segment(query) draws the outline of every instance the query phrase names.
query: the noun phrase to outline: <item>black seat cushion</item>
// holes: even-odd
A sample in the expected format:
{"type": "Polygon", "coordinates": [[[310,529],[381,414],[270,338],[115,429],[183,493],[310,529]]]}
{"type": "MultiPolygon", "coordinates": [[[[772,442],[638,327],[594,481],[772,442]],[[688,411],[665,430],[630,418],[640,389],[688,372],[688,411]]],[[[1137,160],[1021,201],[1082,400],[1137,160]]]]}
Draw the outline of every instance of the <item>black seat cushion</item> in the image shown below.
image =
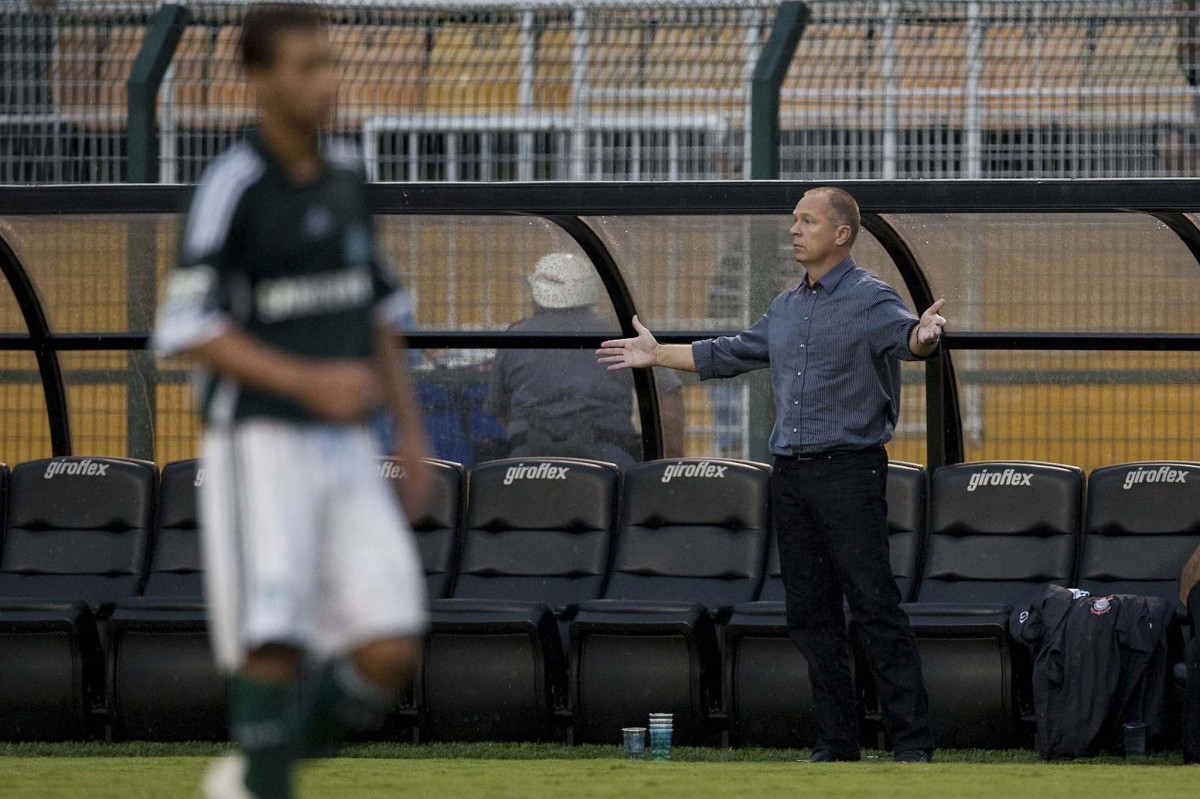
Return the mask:
{"type": "MultiPolygon", "coordinates": [[[[421,517],[409,520],[422,559],[429,596],[434,599],[446,596],[450,589],[460,540],[465,484],[465,472],[460,464],[434,459],[425,459],[434,479],[432,488],[421,517]]],[[[399,483],[404,480],[404,471],[397,458],[379,458],[379,475],[390,482],[399,483]]]]}
{"type": "Polygon", "coordinates": [[[86,603],[79,601],[49,601],[43,598],[22,599],[9,597],[0,602],[0,708],[0,739],[20,741],[78,739],[87,736],[92,702],[101,689],[103,671],[101,646],[94,618],[86,603]]]}
{"type": "Polygon", "coordinates": [[[157,471],[153,464],[125,459],[68,457],[34,461],[19,465],[12,470],[4,547],[0,557],[0,596],[53,599],[81,599],[94,610],[137,593],[145,572],[155,509],[157,471]]]}
{"type": "Polygon", "coordinates": [[[1178,599],[1178,584],[1183,565],[1200,543],[1200,463],[1164,461],[1122,464],[1094,470],[1089,478],[1085,531],[1078,585],[1096,595],[1121,593],[1156,596],[1168,601],[1179,611],[1184,610],[1178,599]]]}
{"type": "Polygon", "coordinates": [[[903,600],[909,597],[916,582],[921,538],[925,524],[926,488],[926,474],[923,466],[915,464],[893,461],[889,463],[886,495],[888,509],[889,547],[892,572],[903,600]]]}
{"type": "Polygon", "coordinates": [[[1077,467],[1027,462],[972,462],[936,469],[931,484],[930,531],[923,573],[916,597],[921,602],[986,602],[1018,605],[1033,595],[1045,583],[1067,585],[1072,579],[1080,527],[1083,475],[1077,467]]]}

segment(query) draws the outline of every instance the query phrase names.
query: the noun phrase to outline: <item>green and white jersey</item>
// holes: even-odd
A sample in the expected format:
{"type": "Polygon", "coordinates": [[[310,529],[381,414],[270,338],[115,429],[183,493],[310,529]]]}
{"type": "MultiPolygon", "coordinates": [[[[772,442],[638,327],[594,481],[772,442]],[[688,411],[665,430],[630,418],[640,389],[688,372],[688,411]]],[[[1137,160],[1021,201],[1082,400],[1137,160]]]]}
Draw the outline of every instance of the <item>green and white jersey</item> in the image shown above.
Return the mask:
{"type": "MultiPolygon", "coordinates": [[[[363,178],[355,154],[341,145],[324,152],[325,168],[318,179],[304,186],[293,183],[255,131],[244,141],[232,147],[207,168],[192,197],[181,241],[179,264],[169,278],[153,337],[155,349],[168,355],[203,345],[234,323],[272,346],[310,358],[368,358],[373,352],[373,327],[378,319],[397,319],[408,302],[404,293],[376,256],[372,220],[367,210],[363,178]]],[[[297,422],[317,421],[307,410],[290,400],[239,385],[229,377],[219,376],[202,384],[203,411],[207,422],[224,422],[265,416],[297,422]]]]}

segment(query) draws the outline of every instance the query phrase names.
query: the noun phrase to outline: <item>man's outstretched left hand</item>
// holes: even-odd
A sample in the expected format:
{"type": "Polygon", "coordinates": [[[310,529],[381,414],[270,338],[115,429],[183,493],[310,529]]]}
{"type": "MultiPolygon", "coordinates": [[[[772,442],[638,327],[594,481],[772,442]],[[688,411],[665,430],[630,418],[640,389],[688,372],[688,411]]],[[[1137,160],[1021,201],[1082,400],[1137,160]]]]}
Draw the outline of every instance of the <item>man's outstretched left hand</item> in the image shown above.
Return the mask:
{"type": "Polygon", "coordinates": [[[945,303],[945,299],[939,299],[930,306],[923,314],[916,332],[916,339],[919,344],[928,345],[936,343],[940,338],[947,320],[938,313],[945,303]]]}

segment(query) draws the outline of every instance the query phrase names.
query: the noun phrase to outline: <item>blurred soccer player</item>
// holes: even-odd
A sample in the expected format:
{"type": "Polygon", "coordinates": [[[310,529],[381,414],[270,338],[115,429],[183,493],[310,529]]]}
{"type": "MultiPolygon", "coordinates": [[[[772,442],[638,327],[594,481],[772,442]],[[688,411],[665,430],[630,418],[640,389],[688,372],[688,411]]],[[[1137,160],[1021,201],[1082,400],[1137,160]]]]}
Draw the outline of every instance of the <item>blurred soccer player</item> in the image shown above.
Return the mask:
{"type": "Polygon", "coordinates": [[[290,798],[294,762],[329,750],[355,720],[383,717],[416,663],[428,612],[419,557],[393,494],[373,469],[374,448],[365,420],[383,402],[397,418],[406,477],[405,506],[417,514],[430,486],[421,421],[392,320],[401,315],[408,299],[377,257],[361,172],[351,152],[319,146],[319,132],[331,117],[338,83],[324,18],[312,7],[292,4],[255,6],[246,16],[241,43],[243,64],[257,103],[257,124],[248,137],[211,163],[194,194],[183,231],[179,264],[169,280],[153,339],[161,354],[186,353],[206,373],[202,394],[205,428],[202,457],[208,475],[199,492],[210,629],[218,665],[232,674],[231,731],[241,753],[213,764],[203,786],[208,797],[290,798]],[[295,686],[305,668],[304,700],[295,686]]]}

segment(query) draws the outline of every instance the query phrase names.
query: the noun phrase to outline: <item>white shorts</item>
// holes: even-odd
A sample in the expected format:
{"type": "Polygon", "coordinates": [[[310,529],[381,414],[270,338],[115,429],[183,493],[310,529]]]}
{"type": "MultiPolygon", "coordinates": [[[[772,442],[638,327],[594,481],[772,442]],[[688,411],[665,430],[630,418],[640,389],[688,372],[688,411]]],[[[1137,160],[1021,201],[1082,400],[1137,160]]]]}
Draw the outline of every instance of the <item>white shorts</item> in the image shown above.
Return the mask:
{"type": "Polygon", "coordinates": [[[236,672],[248,652],[267,643],[291,644],[318,660],[338,656],[366,643],[384,638],[422,635],[427,625],[425,580],[419,554],[392,488],[377,472],[374,443],[366,429],[295,425],[280,421],[257,419],[205,431],[198,485],[199,513],[210,631],[218,667],[236,672]]]}

